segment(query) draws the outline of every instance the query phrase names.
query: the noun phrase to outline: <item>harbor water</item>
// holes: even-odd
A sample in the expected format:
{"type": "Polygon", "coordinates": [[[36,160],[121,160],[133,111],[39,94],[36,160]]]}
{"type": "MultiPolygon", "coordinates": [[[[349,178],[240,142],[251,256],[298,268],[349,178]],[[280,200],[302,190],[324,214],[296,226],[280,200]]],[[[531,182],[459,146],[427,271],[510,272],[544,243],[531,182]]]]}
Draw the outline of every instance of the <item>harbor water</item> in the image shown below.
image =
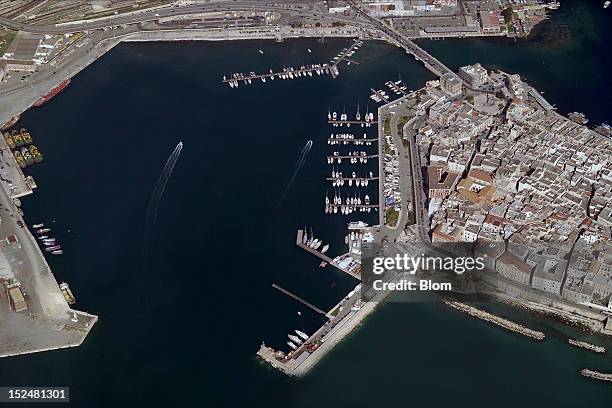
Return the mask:
{"type": "MultiPolygon", "coordinates": [[[[399,49],[382,43],[368,43],[353,57],[360,65],[340,65],[337,80],[327,76],[258,82],[235,89],[221,83],[224,73],[273,70],[328,61],[351,40],[310,40],[274,42],[121,44],[74,78],[70,86],[46,105],[23,114],[19,126],[28,128],[46,160],[26,170],[39,183],[36,193],[22,200],[27,223],[45,222],[63,246],[64,254],[49,260],[58,281],[68,281],[77,299],[76,307],[101,317],[82,347],[0,360],[0,385],[69,386],[73,407],[131,406],[326,407],[480,406],[605,407],[612,405],[611,386],[581,377],[577,371],[585,367],[612,372],[611,358],[568,346],[563,335],[585,336],[547,320],[500,308],[505,315],[553,334],[540,344],[435,304],[385,304],[302,379],[288,378],[255,358],[260,342],[286,350],[287,334],[297,329],[310,333],[323,323],[320,316],[272,287],[273,282],[327,311],[356,285],[355,280],[330,266],[321,269],[317,259],[295,245],[296,230],[305,226],[330,246],[328,256],[342,254],[347,220],[360,218],[360,212],[347,217],[324,214],[324,195],[333,194],[326,157],[334,149],[325,142],[334,129],[327,124],[327,108],[354,115],[357,106],[375,110],[369,91],[401,76],[410,89],[417,89],[434,76],[399,49]],[[154,195],[157,218],[146,216],[166,162],[179,142],[184,143],[172,171],[164,173],[165,189],[154,195]],[[308,139],[314,142],[284,199],[280,200],[308,139]]],[[[431,41],[421,44],[452,67],[474,62],[520,73],[564,112],[579,110],[598,123],[609,119],[612,91],[595,95],[594,89],[609,89],[612,64],[588,30],[598,30],[598,38],[610,38],[611,26],[589,25],[603,18],[597,5],[569,1],[558,12],[570,39],[550,42],[547,31],[558,27],[549,23],[533,39],[525,41],[487,40],[431,41]],[[576,19],[564,12],[571,7],[583,17],[576,19]],[[598,63],[582,67],[587,56],[598,63]]],[[[377,222],[378,212],[365,215],[368,222],[377,222]]],[[[366,188],[375,198],[376,182],[366,188]]]]}

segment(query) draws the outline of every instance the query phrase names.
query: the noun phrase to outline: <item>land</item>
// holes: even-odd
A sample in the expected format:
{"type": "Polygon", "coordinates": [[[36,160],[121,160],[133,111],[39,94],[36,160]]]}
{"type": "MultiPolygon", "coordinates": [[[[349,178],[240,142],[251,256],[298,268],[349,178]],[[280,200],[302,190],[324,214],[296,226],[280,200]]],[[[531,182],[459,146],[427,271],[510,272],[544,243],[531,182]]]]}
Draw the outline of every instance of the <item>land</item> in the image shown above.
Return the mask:
{"type": "MultiPolygon", "coordinates": [[[[20,0],[0,10],[0,25],[10,32],[0,67],[0,124],[20,114],[59,83],[76,74],[122,41],[135,41],[283,39],[306,37],[339,37],[384,40],[403,49],[441,79],[378,108],[380,175],[380,226],[363,229],[371,241],[380,242],[384,253],[416,253],[437,242],[495,242],[503,244],[493,258],[491,268],[497,272],[495,283],[512,302],[586,320],[592,331],[611,333],[610,234],[610,145],[608,139],[557,114],[540,94],[514,74],[490,73],[479,64],[454,72],[417,45],[413,39],[479,36],[527,36],[534,25],[546,18],[546,6],[535,0],[517,6],[507,1],[433,1],[430,8],[416,8],[404,1],[394,1],[394,9],[382,10],[372,1],[320,2],[279,1],[272,4],[244,0],[232,1],[117,2],[91,10],[87,2],[49,2],[43,6],[20,0]]],[[[12,194],[31,192],[31,184],[16,168],[12,154],[6,150],[4,168],[14,172],[3,186],[1,199],[9,221],[3,236],[15,235],[22,258],[30,264],[4,281],[19,280],[26,295],[28,312],[0,309],[12,326],[0,338],[1,356],[81,344],[97,317],[70,310],[42,256],[21,218],[12,194]]],[[[307,344],[289,356],[262,345],[259,355],[288,374],[303,375],[385,298],[379,294],[363,305],[357,289],[330,313],[330,321],[309,339],[307,344]]],[[[7,247],[2,251],[6,258],[14,249],[7,247]]]]}

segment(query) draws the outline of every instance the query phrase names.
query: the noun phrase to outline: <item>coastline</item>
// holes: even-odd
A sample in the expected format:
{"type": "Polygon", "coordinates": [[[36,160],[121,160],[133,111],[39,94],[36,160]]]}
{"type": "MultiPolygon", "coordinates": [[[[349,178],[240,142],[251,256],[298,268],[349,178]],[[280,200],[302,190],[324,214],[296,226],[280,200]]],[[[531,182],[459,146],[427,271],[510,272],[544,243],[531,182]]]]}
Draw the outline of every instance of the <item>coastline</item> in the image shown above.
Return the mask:
{"type": "Polygon", "coordinates": [[[63,62],[61,70],[50,73],[46,71],[35,86],[23,85],[19,88],[0,92],[5,101],[0,103],[0,125],[7,122],[31,108],[36,101],[67,79],[72,78],[122,42],[170,42],[193,41],[234,41],[257,40],[270,40],[281,42],[285,39],[314,38],[365,38],[365,33],[361,29],[349,27],[344,31],[328,29],[307,29],[278,31],[274,28],[253,32],[240,29],[192,29],[188,30],[182,29],[128,32],[100,40],[90,54],[86,54],[81,58],[76,58],[70,63],[63,62]]]}

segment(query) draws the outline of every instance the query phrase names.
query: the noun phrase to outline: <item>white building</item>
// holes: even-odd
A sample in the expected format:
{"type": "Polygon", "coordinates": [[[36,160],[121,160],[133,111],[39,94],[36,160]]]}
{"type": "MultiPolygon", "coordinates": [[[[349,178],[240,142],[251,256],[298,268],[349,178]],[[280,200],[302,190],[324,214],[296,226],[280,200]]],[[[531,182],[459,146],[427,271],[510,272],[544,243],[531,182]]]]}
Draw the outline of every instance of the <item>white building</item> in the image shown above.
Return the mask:
{"type": "Polygon", "coordinates": [[[487,70],[478,63],[466,66],[460,68],[459,72],[459,76],[468,81],[471,85],[475,87],[479,87],[487,82],[488,78],[488,74],[487,70]]]}

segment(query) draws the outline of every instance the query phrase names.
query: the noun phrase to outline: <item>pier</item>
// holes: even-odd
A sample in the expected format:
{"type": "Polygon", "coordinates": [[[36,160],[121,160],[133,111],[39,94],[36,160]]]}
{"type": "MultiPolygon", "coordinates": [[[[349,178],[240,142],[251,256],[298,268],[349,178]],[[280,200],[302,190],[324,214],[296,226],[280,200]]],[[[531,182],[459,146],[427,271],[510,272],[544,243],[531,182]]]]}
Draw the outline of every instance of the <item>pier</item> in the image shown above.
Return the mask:
{"type": "Polygon", "coordinates": [[[264,83],[268,80],[281,79],[294,79],[300,77],[312,77],[315,75],[329,75],[335,79],[340,73],[337,66],[344,61],[358,65],[359,63],[348,58],[353,55],[362,44],[362,40],[356,40],[349,48],[345,49],[337,55],[329,63],[315,64],[309,64],[303,65],[298,68],[286,67],[281,71],[273,71],[272,69],[267,73],[260,74],[253,72],[247,74],[239,73],[233,73],[228,77],[224,75],[222,82],[233,88],[237,88],[241,82],[245,85],[250,85],[255,80],[259,80],[264,83]]]}
{"type": "Polygon", "coordinates": [[[368,128],[371,124],[375,124],[378,122],[375,120],[364,121],[358,120],[335,120],[331,119],[333,120],[328,120],[328,123],[333,125],[336,126],[341,126],[345,125],[349,126],[353,124],[358,125],[364,126],[368,126],[368,128]]]}
{"type": "Polygon", "coordinates": [[[389,81],[386,84],[388,88],[398,95],[404,96],[408,94],[408,92],[406,92],[407,86],[403,85],[401,80],[395,82],[389,81]]]}
{"type": "Polygon", "coordinates": [[[283,288],[278,285],[273,283],[272,287],[280,291],[288,296],[310,308],[316,312],[324,316],[327,316],[327,313],[316,306],[298,296],[287,290],[283,288]]]}
{"type": "MultiPolygon", "coordinates": [[[[360,268],[357,268],[357,270],[352,270],[343,267],[337,262],[333,259],[317,250],[314,249],[303,243],[303,239],[304,231],[300,229],[297,232],[296,245],[319,258],[324,261],[338,269],[346,273],[356,279],[361,280],[360,272],[360,268]]],[[[342,255],[340,258],[345,257],[342,255]]],[[[371,207],[377,207],[376,205],[371,207]]]]}
{"type": "Polygon", "coordinates": [[[389,96],[385,95],[387,94],[383,95],[380,91],[374,90],[376,89],[371,88],[372,96],[371,94],[371,99],[372,99],[377,102],[381,102],[383,101],[387,104],[390,100],[389,96]]]}
{"type": "Polygon", "coordinates": [[[379,177],[363,177],[365,178],[359,177],[329,177],[325,180],[332,181],[336,180],[347,181],[355,181],[360,183],[362,181],[375,181],[379,179],[379,177]]]}
{"type": "Polygon", "coordinates": [[[343,138],[340,137],[336,138],[328,138],[328,144],[332,145],[351,144],[355,144],[359,145],[365,143],[369,143],[369,144],[373,143],[378,142],[378,138],[343,138]]]}

